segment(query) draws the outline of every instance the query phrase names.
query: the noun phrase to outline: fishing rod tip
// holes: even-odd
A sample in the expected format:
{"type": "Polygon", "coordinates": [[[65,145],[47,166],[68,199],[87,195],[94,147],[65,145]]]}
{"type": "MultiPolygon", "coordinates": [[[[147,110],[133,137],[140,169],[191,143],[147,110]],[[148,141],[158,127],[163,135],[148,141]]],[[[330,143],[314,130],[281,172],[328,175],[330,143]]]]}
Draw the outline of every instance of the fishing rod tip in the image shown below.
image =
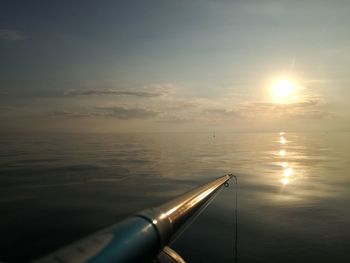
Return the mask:
{"type": "Polygon", "coordinates": [[[237,176],[231,173],[227,175],[231,178],[230,179],[234,178],[235,180],[236,185],[238,183],[238,179],[237,176]]]}

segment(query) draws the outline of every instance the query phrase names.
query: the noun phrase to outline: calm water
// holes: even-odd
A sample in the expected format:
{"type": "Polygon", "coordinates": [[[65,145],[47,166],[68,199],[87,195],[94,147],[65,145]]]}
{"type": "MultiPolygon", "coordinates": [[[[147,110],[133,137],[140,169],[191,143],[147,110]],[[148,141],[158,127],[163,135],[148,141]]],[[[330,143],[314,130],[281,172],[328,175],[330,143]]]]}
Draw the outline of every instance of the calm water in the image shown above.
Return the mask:
{"type": "MultiPolygon", "coordinates": [[[[232,172],[238,175],[238,257],[240,262],[350,262],[350,133],[272,133],[238,134],[234,133],[210,134],[163,134],[106,135],[0,135],[0,261],[11,262],[21,262],[36,258],[115,222],[133,213],[150,206],[159,204],[198,185],[223,174],[232,172]]],[[[172,246],[189,262],[233,262],[235,185],[223,190],[209,207],[172,246]]]]}

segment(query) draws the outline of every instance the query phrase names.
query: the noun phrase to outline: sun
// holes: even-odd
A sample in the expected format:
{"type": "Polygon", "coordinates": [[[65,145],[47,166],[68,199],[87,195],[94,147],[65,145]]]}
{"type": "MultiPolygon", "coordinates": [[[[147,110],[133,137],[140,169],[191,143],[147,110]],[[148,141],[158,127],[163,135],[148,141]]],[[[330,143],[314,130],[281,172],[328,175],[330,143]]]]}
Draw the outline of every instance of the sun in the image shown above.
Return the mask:
{"type": "Polygon", "coordinates": [[[294,89],[294,85],[291,80],[287,79],[280,79],[276,81],[274,85],[274,93],[276,97],[281,97],[281,98],[290,96],[292,93],[294,89]]]}
{"type": "Polygon", "coordinates": [[[287,103],[291,101],[293,97],[294,91],[295,93],[295,88],[296,84],[293,81],[293,80],[286,78],[281,78],[283,79],[278,79],[274,82],[272,92],[273,97],[276,103],[287,103]]]}

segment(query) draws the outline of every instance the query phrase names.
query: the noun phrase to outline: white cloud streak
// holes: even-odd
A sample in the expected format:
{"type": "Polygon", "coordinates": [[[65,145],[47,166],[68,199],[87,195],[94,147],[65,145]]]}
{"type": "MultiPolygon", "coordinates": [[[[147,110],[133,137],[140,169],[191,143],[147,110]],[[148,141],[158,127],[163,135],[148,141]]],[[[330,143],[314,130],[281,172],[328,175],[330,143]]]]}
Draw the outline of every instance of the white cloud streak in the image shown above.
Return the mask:
{"type": "Polygon", "coordinates": [[[101,89],[81,90],[77,90],[73,89],[65,92],[64,95],[69,97],[70,96],[101,96],[105,95],[122,96],[129,96],[140,97],[144,98],[161,96],[163,94],[161,93],[152,92],[138,91],[125,91],[109,89],[101,89]]]}
{"type": "Polygon", "coordinates": [[[77,118],[98,117],[105,117],[119,119],[123,120],[138,119],[146,119],[157,116],[158,112],[140,108],[133,108],[119,107],[95,107],[92,111],[84,113],[85,112],[71,111],[56,111],[50,112],[50,115],[59,117],[68,118],[77,118]]]}

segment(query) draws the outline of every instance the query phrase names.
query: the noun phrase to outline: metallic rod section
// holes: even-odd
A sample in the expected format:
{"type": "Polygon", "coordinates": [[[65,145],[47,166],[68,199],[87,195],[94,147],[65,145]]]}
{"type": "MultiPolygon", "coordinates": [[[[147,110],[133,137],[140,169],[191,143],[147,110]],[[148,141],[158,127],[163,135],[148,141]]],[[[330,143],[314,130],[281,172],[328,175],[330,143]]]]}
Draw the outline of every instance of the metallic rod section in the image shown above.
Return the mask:
{"type": "Polygon", "coordinates": [[[96,233],[88,237],[35,262],[58,262],[56,263],[72,262],[76,263],[83,262],[97,263],[102,262],[151,262],[166,245],[172,242],[175,238],[184,228],[190,224],[195,216],[200,214],[215,196],[219,189],[229,181],[234,176],[230,174],[218,178],[208,183],[194,189],[168,202],[157,207],[146,210],[126,219],[119,223],[96,233]]]}
{"type": "Polygon", "coordinates": [[[161,246],[165,246],[175,238],[174,234],[176,234],[181,228],[186,227],[186,225],[190,223],[189,219],[202,211],[210,202],[215,196],[217,192],[226,182],[232,178],[232,175],[226,175],[201,186],[196,188],[158,207],[149,209],[137,214],[137,216],[143,217],[153,223],[157,230],[161,241],[161,246]]]}

